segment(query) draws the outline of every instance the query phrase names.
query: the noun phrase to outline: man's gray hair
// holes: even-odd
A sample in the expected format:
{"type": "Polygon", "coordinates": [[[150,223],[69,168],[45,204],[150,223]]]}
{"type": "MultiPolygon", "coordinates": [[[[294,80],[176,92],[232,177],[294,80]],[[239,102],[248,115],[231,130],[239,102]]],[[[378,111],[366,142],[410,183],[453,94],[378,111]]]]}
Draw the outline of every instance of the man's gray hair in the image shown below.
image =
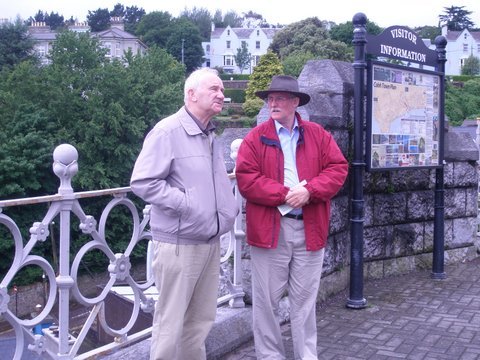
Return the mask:
{"type": "Polygon", "coordinates": [[[185,82],[184,89],[184,101],[186,102],[188,98],[188,91],[192,89],[194,90],[197,89],[204,77],[208,74],[212,74],[218,76],[218,72],[216,69],[208,68],[201,68],[192,72],[188,77],[185,82]]]}

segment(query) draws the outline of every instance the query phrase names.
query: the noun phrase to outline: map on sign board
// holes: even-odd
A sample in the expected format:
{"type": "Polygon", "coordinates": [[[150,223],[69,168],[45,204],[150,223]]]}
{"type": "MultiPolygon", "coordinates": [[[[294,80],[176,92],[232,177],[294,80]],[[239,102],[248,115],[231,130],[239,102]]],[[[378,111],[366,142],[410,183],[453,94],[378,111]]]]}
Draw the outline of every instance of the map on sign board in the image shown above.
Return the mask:
{"type": "Polygon", "coordinates": [[[369,169],[435,166],[439,165],[439,142],[438,138],[439,130],[439,90],[440,76],[434,72],[420,71],[411,68],[373,63],[371,69],[369,85],[371,93],[369,113],[371,117],[370,130],[370,160],[369,169]]]}

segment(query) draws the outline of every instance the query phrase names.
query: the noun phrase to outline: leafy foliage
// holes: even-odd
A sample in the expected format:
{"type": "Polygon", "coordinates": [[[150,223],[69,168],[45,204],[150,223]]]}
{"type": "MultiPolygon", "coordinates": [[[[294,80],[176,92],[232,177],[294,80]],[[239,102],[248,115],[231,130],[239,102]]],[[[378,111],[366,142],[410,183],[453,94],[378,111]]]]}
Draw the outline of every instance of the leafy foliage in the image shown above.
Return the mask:
{"type": "Polygon", "coordinates": [[[181,62],[183,60],[187,73],[190,73],[194,70],[202,65],[203,55],[203,49],[201,45],[201,37],[198,28],[189,20],[185,18],[180,18],[178,19],[174,19],[170,27],[170,33],[166,45],[166,49],[176,60],[181,62]]]}
{"type": "Polygon", "coordinates": [[[110,13],[108,8],[99,8],[94,11],[88,11],[87,20],[88,25],[89,25],[92,32],[98,32],[109,29],[111,23],[110,18],[110,13]]]}
{"type": "Polygon", "coordinates": [[[480,73],[480,59],[472,54],[466,59],[465,60],[463,65],[461,69],[461,74],[464,75],[479,75],[480,73]]]}
{"type": "Polygon", "coordinates": [[[43,22],[46,24],[45,25],[49,26],[51,30],[55,30],[59,28],[62,28],[65,24],[64,17],[62,16],[57,13],[51,12],[49,15],[46,11],[45,14],[43,11],[39,10],[34,17],[30,17],[27,21],[27,23],[31,25],[34,22],[43,22]]]}
{"type": "Polygon", "coordinates": [[[224,15],[223,15],[221,10],[216,10],[216,11],[212,19],[215,26],[216,27],[221,28],[225,28],[229,26],[233,28],[241,27],[243,22],[243,17],[242,17],[234,11],[229,11],[224,15]]]}
{"type": "Polygon", "coordinates": [[[202,39],[198,28],[189,20],[185,17],[181,17],[177,19],[173,18],[168,12],[153,12],[144,16],[138,25],[136,34],[149,46],[155,46],[166,49],[178,61],[182,62],[182,44],[183,46],[183,60],[188,73],[201,66],[203,57],[203,49],[201,45],[202,39]]]}
{"type": "Polygon", "coordinates": [[[144,9],[143,8],[139,8],[136,6],[132,6],[126,8],[124,16],[124,29],[128,32],[134,34],[136,33],[136,29],[138,25],[138,24],[146,13],[144,9]]]}
{"type": "Polygon", "coordinates": [[[439,16],[439,23],[447,25],[449,31],[460,31],[464,29],[469,29],[474,27],[475,25],[471,20],[469,16],[473,12],[466,10],[464,6],[451,6],[449,7],[444,7],[445,13],[440,15],[439,16]]]}
{"type": "MultiPolygon", "coordinates": [[[[347,21],[347,22],[332,26],[329,32],[331,40],[333,40],[342,42],[349,46],[352,46],[354,25],[352,21],[347,21]]],[[[367,33],[374,35],[380,34],[384,30],[373,22],[367,20],[366,29],[367,33]]]]}
{"type": "Polygon", "coordinates": [[[283,68],[277,55],[271,51],[268,51],[265,55],[261,56],[258,65],[254,69],[247,87],[246,92],[246,99],[248,100],[257,98],[255,94],[256,91],[263,90],[267,89],[274,75],[283,75],[283,68]]]}
{"type": "Polygon", "coordinates": [[[266,55],[261,56],[258,64],[254,69],[246,90],[246,100],[243,106],[244,111],[247,116],[253,116],[257,114],[263,105],[263,101],[255,95],[256,91],[267,89],[269,87],[271,80],[274,75],[279,75],[283,74],[283,68],[277,55],[271,51],[268,51],[266,55]]]}
{"type": "Polygon", "coordinates": [[[441,35],[441,28],[436,26],[423,26],[414,29],[420,38],[425,39],[430,39],[430,40],[433,44],[437,36],[441,35]]]}
{"type": "Polygon", "coordinates": [[[322,40],[329,39],[328,31],[317,17],[313,17],[290,24],[276,33],[269,48],[281,59],[295,51],[309,51],[315,54],[315,45],[322,40]]]}
{"type": "Polygon", "coordinates": [[[27,60],[36,61],[36,57],[32,53],[34,43],[27,33],[27,26],[22,23],[20,19],[16,19],[13,23],[8,22],[0,24],[0,70],[6,68],[10,68],[23,61],[27,60]]]}
{"type": "Polygon", "coordinates": [[[205,8],[201,8],[193,7],[191,10],[185,9],[180,15],[181,18],[185,18],[191,21],[194,25],[198,27],[202,41],[210,41],[212,17],[209,11],[205,8]]]}
{"type": "Polygon", "coordinates": [[[324,22],[315,17],[291,24],[276,33],[270,47],[280,58],[282,61],[294,53],[297,61],[299,59],[298,54],[311,54],[315,58],[324,59],[322,58],[344,61],[351,61],[353,58],[353,48],[349,45],[344,44],[343,42],[330,39],[330,34],[326,27],[324,22]]]}
{"type": "Polygon", "coordinates": [[[237,53],[234,58],[236,63],[239,68],[241,73],[243,73],[243,70],[249,66],[251,62],[251,55],[248,49],[248,45],[244,40],[241,44],[241,48],[237,48],[237,53]]]}
{"type": "Polygon", "coordinates": [[[143,17],[139,23],[136,30],[136,35],[140,37],[144,43],[150,46],[155,45],[164,49],[170,35],[170,28],[172,21],[172,17],[170,13],[166,12],[155,11],[148,14],[143,17]]]}
{"type": "Polygon", "coordinates": [[[295,51],[284,58],[282,62],[285,75],[290,75],[296,77],[298,77],[303,69],[307,61],[315,58],[315,56],[310,52],[295,51]]]}
{"type": "Polygon", "coordinates": [[[452,83],[447,82],[445,98],[445,113],[452,125],[461,125],[464,119],[480,117],[480,78],[476,77],[463,83],[463,86],[459,86],[452,83]]]}
{"type": "MultiPolygon", "coordinates": [[[[138,154],[146,132],[161,118],[174,113],[183,103],[184,67],[163,49],[152,47],[145,56],[134,56],[130,51],[125,60],[128,66],[119,61],[109,61],[104,57],[105,51],[96,40],[87,34],[65,31],[59,34],[50,55],[51,64],[40,68],[27,60],[0,72],[0,177],[0,198],[15,198],[54,194],[58,186],[58,180],[52,173],[52,152],[58,144],[69,143],[78,149],[80,170],[73,180],[73,187],[78,191],[124,186],[128,184],[135,159],[138,154]]],[[[129,241],[128,220],[124,214],[117,214],[107,238],[119,249],[129,241]]],[[[38,221],[46,212],[45,208],[33,210],[29,207],[18,210],[8,209],[22,230],[27,232],[33,221],[38,221]]],[[[85,203],[85,212],[98,217],[104,203],[97,199],[85,203]]],[[[13,241],[5,241],[0,226],[0,251],[4,254],[13,254],[13,241]]],[[[46,259],[51,259],[54,252],[47,241],[39,251],[46,259]]],[[[81,234],[75,234],[71,251],[79,248],[85,241],[81,234]]],[[[91,265],[106,260],[103,254],[91,253],[91,265]]],[[[7,259],[0,265],[0,273],[4,273],[11,264],[7,259]]],[[[28,234],[24,234],[24,239],[28,239],[28,234]]]]}

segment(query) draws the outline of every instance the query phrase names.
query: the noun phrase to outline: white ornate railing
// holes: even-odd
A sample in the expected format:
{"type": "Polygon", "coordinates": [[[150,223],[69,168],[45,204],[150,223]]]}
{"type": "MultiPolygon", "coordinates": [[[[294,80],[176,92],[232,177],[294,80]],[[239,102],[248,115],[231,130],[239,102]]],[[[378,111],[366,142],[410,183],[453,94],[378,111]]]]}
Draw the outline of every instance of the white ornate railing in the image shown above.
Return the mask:
{"type": "MultiPolygon", "coordinates": [[[[151,235],[148,229],[150,206],[146,206],[141,220],[135,205],[127,196],[130,191],[129,187],[74,193],[70,182],[78,171],[78,153],[74,147],[66,143],[57,147],[53,154],[53,171],[61,179],[57,195],[0,201],[0,225],[4,225],[13,237],[15,249],[13,262],[0,284],[0,315],[14,328],[16,343],[14,360],[21,360],[25,346],[46,358],[59,359],[85,359],[110,349],[125,346],[134,341],[148,337],[151,333],[151,327],[133,334],[131,330],[137,319],[141,310],[145,312],[153,312],[155,302],[152,296],[146,295],[146,291],[154,284],[149,267],[151,255],[148,250],[146,255],[147,269],[147,278],[145,283],[136,283],[131,274],[130,254],[139,241],[151,241],[151,235]],[[9,309],[9,304],[12,299],[7,289],[14,278],[24,267],[32,265],[40,267],[49,283],[49,289],[43,309],[31,319],[21,319],[9,309]],[[85,297],[78,287],[79,267],[83,257],[91,250],[102,251],[108,258],[110,263],[106,269],[110,277],[100,294],[92,298],[85,297]],[[133,310],[127,323],[122,329],[113,329],[107,322],[105,315],[106,297],[117,282],[128,283],[133,293],[133,310]],[[133,232],[129,243],[124,253],[114,253],[107,244],[105,233],[107,220],[112,210],[118,206],[124,206],[129,210],[133,224],[133,232]],[[25,206],[39,203],[50,203],[47,213],[41,221],[34,223],[30,230],[30,237],[24,246],[21,233],[14,220],[2,212],[4,208],[15,206],[25,206]],[[59,219],[60,240],[58,273],[45,258],[32,254],[32,249],[41,246],[50,236],[49,225],[58,215],[59,219]],[[95,322],[101,325],[106,333],[114,337],[115,341],[102,347],[80,354],[80,347],[95,322]],[[87,319],[76,337],[71,334],[69,330],[71,315],[70,298],[91,309],[87,319]],[[103,211],[98,222],[93,216],[85,214],[78,200],[101,196],[113,196],[103,211]],[[89,236],[89,240],[84,244],[70,263],[71,221],[72,214],[78,218],[81,232],[89,236]],[[34,334],[32,329],[43,321],[51,312],[56,303],[58,307],[58,324],[43,330],[42,334],[34,334]]],[[[243,307],[243,291],[241,285],[242,272],[241,263],[241,242],[245,235],[242,229],[240,212],[233,230],[222,238],[222,243],[228,242],[228,246],[221,260],[224,264],[233,254],[233,280],[226,276],[221,266],[221,275],[229,293],[217,299],[219,305],[229,302],[231,307],[243,307]]],[[[240,207],[242,199],[236,190],[236,197],[240,207]]]]}

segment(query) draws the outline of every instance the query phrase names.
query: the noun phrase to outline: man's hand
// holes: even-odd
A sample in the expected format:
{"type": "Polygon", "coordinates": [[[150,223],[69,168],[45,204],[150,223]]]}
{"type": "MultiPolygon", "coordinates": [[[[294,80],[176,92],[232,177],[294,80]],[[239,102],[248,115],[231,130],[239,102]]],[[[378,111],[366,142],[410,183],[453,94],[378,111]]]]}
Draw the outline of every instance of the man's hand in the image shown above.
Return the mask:
{"type": "Polygon", "coordinates": [[[308,204],[310,196],[309,192],[305,187],[301,186],[297,186],[290,189],[285,198],[286,204],[294,208],[300,208],[307,204],[308,204]]]}

